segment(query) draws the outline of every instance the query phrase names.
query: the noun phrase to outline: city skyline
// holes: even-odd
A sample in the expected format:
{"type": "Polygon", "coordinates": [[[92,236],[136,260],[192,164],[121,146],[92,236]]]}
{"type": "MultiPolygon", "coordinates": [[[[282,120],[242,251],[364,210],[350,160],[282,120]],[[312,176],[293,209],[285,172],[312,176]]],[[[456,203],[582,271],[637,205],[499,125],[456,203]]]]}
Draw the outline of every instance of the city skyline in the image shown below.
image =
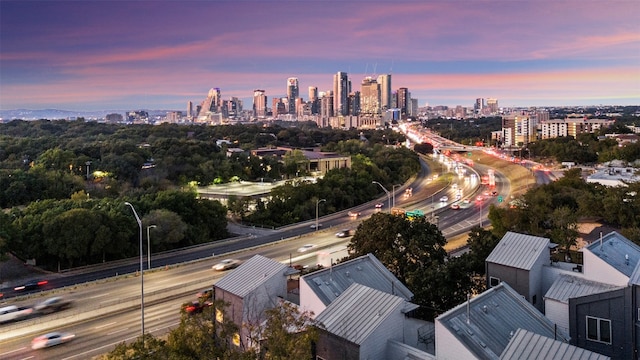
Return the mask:
{"type": "Polygon", "coordinates": [[[319,93],[334,90],[334,74],[345,72],[356,91],[364,78],[392,74],[392,91],[407,88],[420,105],[472,106],[476,98],[498,98],[502,107],[606,105],[640,105],[640,1],[595,1],[431,1],[403,0],[399,2],[342,1],[145,1],[115,2],[99,1],[0,1],[0,110],[56,108],[74,110],[135,109],[184,109],[189,101],[199,105],[211,88],[219,88],[222,99],[240,98],[250,110],[255,89],[262,89],[269,98],[287,96],[287,79],[298,78],[298,90],[316,86],[319,93]]]}

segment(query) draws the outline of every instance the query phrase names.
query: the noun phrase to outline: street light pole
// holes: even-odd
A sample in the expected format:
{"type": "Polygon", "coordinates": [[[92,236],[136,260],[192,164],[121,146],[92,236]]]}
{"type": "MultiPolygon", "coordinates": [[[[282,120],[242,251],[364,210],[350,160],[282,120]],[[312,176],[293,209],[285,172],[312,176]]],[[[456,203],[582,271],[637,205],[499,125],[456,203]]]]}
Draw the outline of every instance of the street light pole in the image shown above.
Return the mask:
{"type": "Polygon", "coordinates": [[[132,210],[137,222],[139,226],[140,265],[141,285],[141,322],[142,340],[144,346],[144,336],[145,332],[144,327],[144,293],[143,258],[143,228],[142,223],[135,209],[131,203],[125,201],[125,204],[129,206],[132,210]]]}
{"type": "Polygon", "coordinates": [[[151,252],[150,243],[150,231],[148,231],[152,228],[156,228],[158,226],[154,225],[151,225],[147,226],[147,239],[148,245],[147,249],[148,257],[148,265],[147,269],[149,269],[151,268],[150,263],[150,256],[151,252]]]}
{"type": "Polygon", "coordinates": [[[318,218],[319,204],[320,202],[324,202],[327,200],[325,199],[318,199],[316,203],[316,214],[315,227],[315,231],[319,230],[318,229],[318,218]]]}
{"type": "Polygon", "coordinates": [[[390,192],[380,183],[376,181],[372,181],[372,183],[378,184],[384,191],[386,193],[388,200],[389,213],[390,211],[391,213],[390,209],[391,205],[390,192]]]}
{"type": "Polygon", "coordinates": [[[397,184],[392,186],[393,202],[393,206],[395,209],[395,188],[398,187],[402,186],[401,184],[397,184]]]}

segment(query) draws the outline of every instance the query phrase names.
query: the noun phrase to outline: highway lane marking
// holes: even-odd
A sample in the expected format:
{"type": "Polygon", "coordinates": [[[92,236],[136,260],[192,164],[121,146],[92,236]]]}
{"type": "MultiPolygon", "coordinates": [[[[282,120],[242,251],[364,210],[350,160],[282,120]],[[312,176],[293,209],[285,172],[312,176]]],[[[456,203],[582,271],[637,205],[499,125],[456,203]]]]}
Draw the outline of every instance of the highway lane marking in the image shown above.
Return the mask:
{"type": "Polygon", "coordinates": [[[34,358],[34,356],[28,356],[30,357],[23,358],[20,360],[25,360],[34,358]]]}
{"type": "Polygon", "coordinates": [[[103,324],[105,325],[96,326],[95,329],[98,329],[109,326],[116,324],[118,322],[111,322],[113,323],[103,324]]]}
{"type": "Polygon", "coordinates": [[[10,351],[2,353],[0,353],[0,357],[4,357],[2,356],[6,355],[16,352],[21,351],[26,349],[26,347],[24,347],[10,351]]]}
{"type": "Polygon", "coordinates": [[[101,294],[90,297],[88,298],[91,299],[101,297],[108,295],[108,293],[104,293],[106,294],[101,294]]]}
{"type": "Polygon", "coordinates": [[[128,330],[128,328],[123,328],[125,329],[120,329],[113,332],[107,333],[107,335],[113,335],[118,333],[124,331],[128,330]]]}
{"type": "MultiPolygon", "coordinates": [[[[61,359],[63,360],[67,360],[72,359],[79,357],[84,358],[83,356],[101,349],[109,347],[113,347],[123,342],[127,342],[136,339],[140,336],[138,335],[130,337],[129,337],[122,340],[101,346],[93,349],[94,350],[89,350],[82,353],[76,354],[72,356],[65,358],[61,359]]],[[[167,328],[170,326],[178,325],[179,323],[180,322],[164,327],[167,328]]],[[[159,330],[163,328],[161,327],[156,329],[159,330]]]]}

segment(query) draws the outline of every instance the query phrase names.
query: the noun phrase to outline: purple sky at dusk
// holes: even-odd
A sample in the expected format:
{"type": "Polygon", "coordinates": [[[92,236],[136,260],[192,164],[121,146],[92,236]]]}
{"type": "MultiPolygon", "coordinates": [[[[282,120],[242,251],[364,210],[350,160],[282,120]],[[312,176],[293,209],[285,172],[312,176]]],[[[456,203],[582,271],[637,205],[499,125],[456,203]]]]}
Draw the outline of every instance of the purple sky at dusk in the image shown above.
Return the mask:
{"type": "Polygon", "coordinates": [[[351,0],[339,1],[272,0],[186,1],[161,0],[149,1],[63,1],[1,0],[0,5],[0,110],[53,108],[70,110],[145,109],[185,110],[187,100],[199,105],[211,87],[221,88],[222,99],[243,98],[245,109],[251,109],[253,89],[265,89],[268,99],[285,96],[287,77],[298,77],[301,96],[307,101],[309,86],[317,86],[319,91],[332,90],[332,76],[339,71],[347,72],[356,91],[364,77],[392,73],[392,90],[406,86],[420,105],[472,106],[475,98],[498,98],[500,106],[640,105],[640,0],[458,0],[426,1],[412,0],[386,1],[351,0]]]}

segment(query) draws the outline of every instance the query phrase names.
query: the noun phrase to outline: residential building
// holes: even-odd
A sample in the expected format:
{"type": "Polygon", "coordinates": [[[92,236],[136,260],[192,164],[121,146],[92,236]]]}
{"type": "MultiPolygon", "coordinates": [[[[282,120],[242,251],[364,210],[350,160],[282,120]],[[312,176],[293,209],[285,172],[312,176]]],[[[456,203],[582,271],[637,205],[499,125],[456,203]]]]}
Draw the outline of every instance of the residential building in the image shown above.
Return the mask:
{"type": "Polygon", "coordinates": [[[511,232],[507,232],[486,259],[486,280],[489,288],[497,286],[502,282],[506,282],[541,312],[544,310],[543,296],[546,290],[543,286],[542,269],[543,265],[549,263],[550,255],[550,248],[555,247],[548,238],[533,236],[511,232]]]}
{"type": "Polygon", "coordinates": [[[544,336],[522,329],[518,329],[513,336],[505,349],[500,356],[499,360],[532,360],[536,359],[555,360],[606,360],[611,358],[607,356],[584,349],[544,336]]]}
{"type": "Polygon", "coordinates": [[[404,324],[407,313],[415,309],[418,305],[412,304],[401,297],[356,283],[352,283],[314,319],[319,325],[319,337],[316,346],[316,359],[347,359],[370,360],[388,360],[386,352],[389,340],[402,341],[404,337],[404,324]]]}
{"type": "Polygon", "coordinates": [[[221,322],[225,320],[225,316],[229,317],[240,329],[238,334],[233,338],[237,339],[235,345],[242,349],[256,348],[259,344],[259,326],[266,318],[265,311],[277,305],[278,299],[287,299],[287,280],[290,275],[298,272],[284,264],[260,255],[256,255],[229,273],[213,285],[213,299],[230,303],[226,309],[215,309],[216,321],[221,322]]]}

